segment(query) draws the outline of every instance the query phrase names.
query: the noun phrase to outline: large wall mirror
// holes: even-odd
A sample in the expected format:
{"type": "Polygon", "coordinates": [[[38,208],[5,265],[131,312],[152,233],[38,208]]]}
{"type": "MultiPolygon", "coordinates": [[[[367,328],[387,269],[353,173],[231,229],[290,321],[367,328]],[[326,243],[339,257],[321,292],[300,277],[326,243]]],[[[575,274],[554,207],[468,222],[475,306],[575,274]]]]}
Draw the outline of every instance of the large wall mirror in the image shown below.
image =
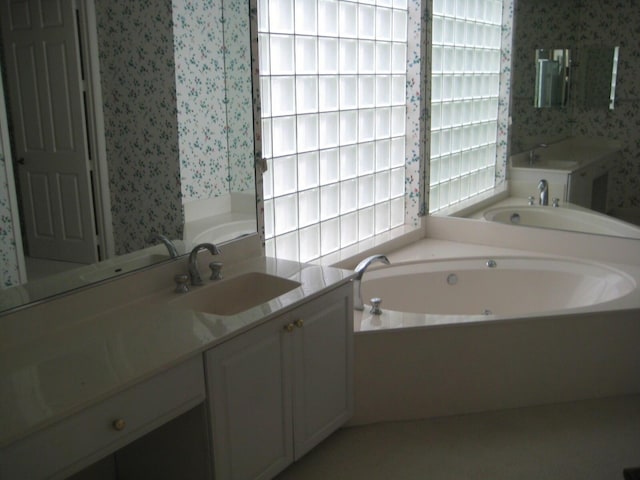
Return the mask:
{"type": "Polygon", "coordinates": [[[11,152],[12,163],[1,153],[0,204],[3,226],[0,238],[3,288],[0,292],[0,311],[5,310],[159,262],[185,253],[202,241],[221,243],[256,232],[253,118],[248,1],[196,2],[153,0],[144,2],[44,0],[2,0],[2,76],[7,115],[0,144],[0,152],[11,152]]]}

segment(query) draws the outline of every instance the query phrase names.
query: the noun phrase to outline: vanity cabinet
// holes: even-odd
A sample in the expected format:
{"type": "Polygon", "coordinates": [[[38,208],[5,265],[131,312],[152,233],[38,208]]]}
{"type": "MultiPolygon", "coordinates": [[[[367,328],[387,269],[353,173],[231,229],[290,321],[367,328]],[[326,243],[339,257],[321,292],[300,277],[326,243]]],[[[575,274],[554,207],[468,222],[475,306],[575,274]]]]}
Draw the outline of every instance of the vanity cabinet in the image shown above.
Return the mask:
{"type": "Polygon", "coordinates": [[[0,479],[18,479],[65,478],[137,439],[202,403],[205,397],[203,366],[199,355],[177,366],[173,367],[77,413],[67,416],[63,420],[13,443],[0,451],[0,479]]]}
{"type": "Polygon", "coordinates": [[[329,292],[212,349],[205,353],[205,368],[209,405],[211,435],[216,480],[269,479],[298,459],[343,424],[351,416],[353,407],[353,336],[352,285],[348,283],[329,292]]]}

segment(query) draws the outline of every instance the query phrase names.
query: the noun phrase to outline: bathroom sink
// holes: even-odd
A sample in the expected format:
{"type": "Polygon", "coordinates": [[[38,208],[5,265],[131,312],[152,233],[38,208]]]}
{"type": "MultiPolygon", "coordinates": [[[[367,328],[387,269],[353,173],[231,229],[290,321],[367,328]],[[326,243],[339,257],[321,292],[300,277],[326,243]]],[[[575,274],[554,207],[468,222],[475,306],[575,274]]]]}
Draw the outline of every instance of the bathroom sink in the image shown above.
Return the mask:
{"type": "Polygon", "coordinates": [[[258,272],[252,272],[246,274],[209,283],[201,287],[195,287],[189,292],[170,302],[172,306],[218,315],[234,315],[271,300],[300,286],[300,283],[280,277],[258,272]]]}
{"type": "Polygon", "coordinates": [[[518,168],[544,169],[561,170],[574,170],[580,165],[580,161],[572,160],[540,159],[536,160],[531,166],[526,158],[525,160],[512,161],[512,166],[518,168]]]}

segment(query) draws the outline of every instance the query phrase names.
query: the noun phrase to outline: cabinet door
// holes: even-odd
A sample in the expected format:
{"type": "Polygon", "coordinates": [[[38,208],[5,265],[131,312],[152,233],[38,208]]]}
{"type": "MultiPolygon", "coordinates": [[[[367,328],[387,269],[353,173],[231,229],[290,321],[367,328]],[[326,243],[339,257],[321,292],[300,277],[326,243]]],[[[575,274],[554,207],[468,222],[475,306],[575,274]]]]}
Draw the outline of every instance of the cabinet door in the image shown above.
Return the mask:
{"type": "Polygon", "coordinates": [[[347,284],[295,310],[291,315],[291,320],[297,327],[293,336],[294,342],[294,445],[295,459],[298,459],[346,422],[353,412],[353,329],[352,284],[347,284]]]}
{"type": "Polygon", "coordinates": [[[291,346],[292,336],[283,330],[285,319],[275,319],[205,353],[205,362],[215,473],[216,480],[270,479],[293,461],[291,390],[291,346]]]}

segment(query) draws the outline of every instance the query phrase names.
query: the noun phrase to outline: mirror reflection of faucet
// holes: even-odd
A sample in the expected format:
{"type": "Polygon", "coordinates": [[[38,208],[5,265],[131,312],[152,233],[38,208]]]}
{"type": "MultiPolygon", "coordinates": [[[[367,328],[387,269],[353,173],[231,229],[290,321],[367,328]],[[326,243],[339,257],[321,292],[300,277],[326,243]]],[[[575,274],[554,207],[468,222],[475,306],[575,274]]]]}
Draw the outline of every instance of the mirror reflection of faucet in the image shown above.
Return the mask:
{"type": "Polygon", "coordinates": [[[540,156],[540,155],[535,153],[536,149],[539,148],[546,148],[548,145],[544,143],[540,143],[533,147],[529,152],[529,166],[533,166],[535,162],[540,156]]]}
{"type": "Polygon", "coordinates": [[[547,206],[549,203],[549,190],[548,183],[546,179],[541,179],[538,184],[539,198],[539,205],[547,206]]]}

